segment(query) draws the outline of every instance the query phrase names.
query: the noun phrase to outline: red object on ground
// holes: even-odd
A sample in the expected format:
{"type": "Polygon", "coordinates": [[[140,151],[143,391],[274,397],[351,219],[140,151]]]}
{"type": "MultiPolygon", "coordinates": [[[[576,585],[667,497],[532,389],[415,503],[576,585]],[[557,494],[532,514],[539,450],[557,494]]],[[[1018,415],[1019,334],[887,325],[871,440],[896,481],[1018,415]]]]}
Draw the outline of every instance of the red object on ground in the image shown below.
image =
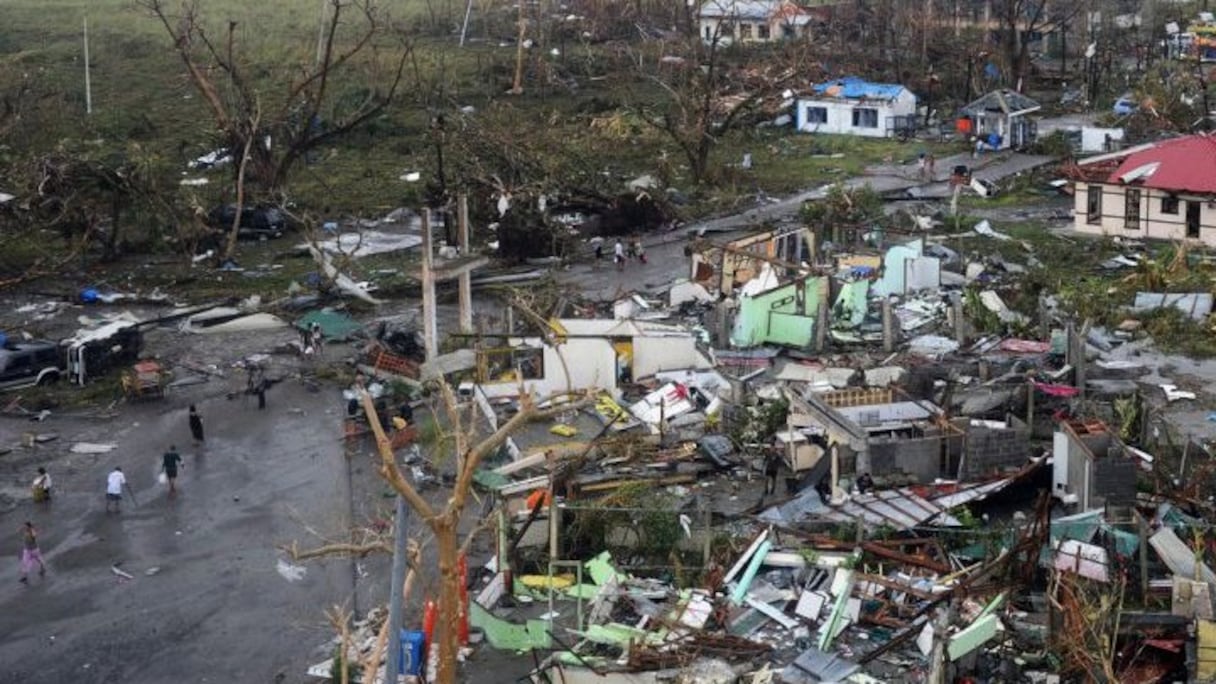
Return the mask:
{"type": "Polygon", "coordinates": [[[1048,353],[1051,349],[1051,343],[1034,340],[1012,339],[1004,339],[998,347],[1000,350],[1015,353],[1037,354],[1048,353]]]}
{"type": "Polygon", "coordinates": [[[1080,392],[1079,388],[1064,385],[1034,382],[1034,386],[1040,391],[1051,396],[1062,397],[1072,397],[1078,395],[1080,392]]]}
{"type": "Polygon", "coordinates": [[[460,584],[460,603],[458,629],[459,644],[466,645],[469,643],[469,617],[467,583],[467,558],[463,553],[459,555],[458,564],[458,573],[460,584]]]}
{"type": "Polygon", "coordinates": [[[427,600],[424,605],[423,622],[422,628],[425,638],[425,643],[429,646],[433,641],[432,639],[438,615],[437,604],[431,600],[427,600]]]}

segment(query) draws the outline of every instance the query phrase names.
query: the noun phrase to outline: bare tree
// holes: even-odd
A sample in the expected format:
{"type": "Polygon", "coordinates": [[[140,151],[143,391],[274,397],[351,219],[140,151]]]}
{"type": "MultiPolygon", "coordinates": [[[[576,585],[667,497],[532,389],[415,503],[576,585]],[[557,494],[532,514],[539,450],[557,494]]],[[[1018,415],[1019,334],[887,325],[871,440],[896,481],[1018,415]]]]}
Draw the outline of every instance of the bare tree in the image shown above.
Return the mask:
{"type": "Polygon", "coordinates": [[[1046,2],[1042,0],[991,0],[993,16],[1000,29],[1002,50],[1010,73],[1010,82],[1020,91],[1025,85],[1025,80],[1030,72],[1030,42],[1026,37],[1040,33],[1044,34],[1065,26],[1084,9],[1083,3],[1046,2]]]}
{"type": "Polygon", "coordinates": [[[225,255],[233,251],[247,184],[257,197],[281,203],[285,185],[294,166],[317,148],[351,133],[381,114],[397,96],[412,47],[406,36],[392,28],[386,15],[370,0],[331,0],[315,60],[302,59],[277,98],[259,87],[254,76],[256,69],[243,58],[237,42],[237,21],[229,21],[217,38],[205,28],[197,0],[184,2],[180,15],[172,15],[165,0],[138,0],[139,4],[162,23],[184,65],[190,81],[210,110],[220,137],[234,159],[234,188],[238,204],[225,255]]]}
{"type": "MultiPolygon", "coordinates": [[[[807,75],[783,60],[732,67],[725,59],[720,36],[716,32],[707,40],[694,36],[682,42],[661,42],[659,55],[639,56],[636,63],[641,64],[648,60],[657,66],[648,71],[643,69],[643,77],[658,86],[665,95],[659,103],[636,106],[639,114],[648,124],[663,132],[679,149],[687,162],[692,182],[698,185],[708,179],[712,152],[721,138],[741,125],[765,98],[780,90],[797,75],[803,79],[807,75]],[[675,48],[670,55],[663,51],[666,47],[675,48]]],[[[801,54],[795,49],[786,56],[801,54]]]]}
{"type": "Polygon", "coordinates": [[[458,626],[462,610],[458,563],[461,552],[457,528],[473,484],[473,477],[482,461],[500,448],[509,437],[531,422],[551,417],[586,405],[589,400],[563,395],[537,405],[523,395],[520,410],[491,434],[478,439],[475,419],[466,413],[476,408],[459,404],[449,385],[441,383],[439,387],[451,436],[455,458],[455,482],[443,507],[433,506],[408,480],[396,462],[392,445],[382,428],[371,396],[364,392],[362,402],[374,434],[380,459],[380,474],[432,531],[436,547],[436,560],[440,574],[439,618],[437,627],[438,657],[437,684],[452,684],[457,681],[458,626]],[[558,403],[562,399],[575,399],[558,403]]]}

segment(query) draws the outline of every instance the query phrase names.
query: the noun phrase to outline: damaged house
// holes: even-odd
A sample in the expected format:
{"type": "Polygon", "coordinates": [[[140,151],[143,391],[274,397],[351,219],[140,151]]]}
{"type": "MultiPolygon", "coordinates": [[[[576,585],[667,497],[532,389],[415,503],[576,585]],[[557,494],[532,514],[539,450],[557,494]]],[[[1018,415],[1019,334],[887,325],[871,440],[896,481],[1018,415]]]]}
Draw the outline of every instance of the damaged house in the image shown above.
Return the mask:
{"type": "Polygon", "coordinates": [[[1053,496],[1065,504],[1075,507],[1079,513],[1110,505],[1129,505],[1135,501],[1138,459],[1102,421],[1061,421],[1053,437],[1053,496]]]}
{"type": "Polygon", "coordinates": [[[903,85],[874,83],[853,77],[846,77],[838,80],[813,86],[808,94],[799,96],[795,102],[795,125],[798,132],[841,134],[868,137],[893,137],[900,132],[915,129],[917,117],[917,97],[903,85]]]}
{"type": "Polygon", "coordinates": [[[1026,467],[1029,461],[1027,442],[1029,431],[1025,423],[1012,416],[1000,421],[951,418],[931,402],[914,399],[897,388],[850,388],[825,392],[786,393],[790,404],[790,423],[793,429],[813,428],[815,432],[823,434],[835,449],[839,474],[868,474],[887,483],[928,484],[941,479],[971,481],[1007,475],[1026,467]]]}
{"type": "Polygon", "coordinates": [[[707,291],[730,297],[737,288],[760,275],[764,265],[774,266],[778,277],[788,277],[808,268],[805,263],[814,259],[815,253],[814,235],[805,228],[764,231],[722,244],[715,244],[705,240],[695,244],[689,249],[690,265],[689,280],[705,287],[707,291]]]}
{"type": "Polygon", "coordinates": [[[1074,227],[1078,233],[1139,239],[1182,240],[1198,240],[1208,246],[1216,245],[1216,134],[1205,133],[1152,143],[1078,161],[1072,171],[1075,187],[1074,227]]]}
{"type": "Polygon", "coordinates": [[[534,396],[543,397],[559,392],[600,389],[615,395],[618,382],[651,376],[662,371],[710,368],[712,364],[698,348],[696,336],[684,327],[644,321],[605,319],[556,319],[550,322],[551,334],[548,338],[530,337],[513,339],[507,349],[481,351],[478,361],[479,373],[486,380],[479,385],[487,397],[494,398],[519,395],[521,390],[534,396]]]}
{"type": "MultiPolygon", "coordinates": [[[[806,349],[830,328],[833,339],[842,342],[858,342],[865,338],[864,325],[870,313],[870,297],[907,296],[915,292],[938,289],[941,283],[941,263],[938,257],[926,255],[924,241],[917,239],[903,244],[893,245],[881,254],[847,254],[837,256],[835,277],[812,275],[806,270],[782,269],[781,264],[766,260],[743,268],[736,267],[723,277],[722,286],[736,296],[737,306],[731,327],[730,342],[734,347],[747,348],[770,344],[806,349]],[[739,279],[744,272],[747,277],[740,286],[739,279]],[[793,272],[784,278],[780,274],[793,272]]],[[[719,272],[727,272],[725,265],[719,272]]]]}
{"type": "Polygon", "coordinates": [[[1013,90],[1001,89],[986,94],[962,108],[955,126],[960,134],[975,136],[988,142],[991,149],[1022,149],[1037,139],[1037,123],[1029,116],[1041,110],[1041,105],[1034,100],[1013,90]]]}

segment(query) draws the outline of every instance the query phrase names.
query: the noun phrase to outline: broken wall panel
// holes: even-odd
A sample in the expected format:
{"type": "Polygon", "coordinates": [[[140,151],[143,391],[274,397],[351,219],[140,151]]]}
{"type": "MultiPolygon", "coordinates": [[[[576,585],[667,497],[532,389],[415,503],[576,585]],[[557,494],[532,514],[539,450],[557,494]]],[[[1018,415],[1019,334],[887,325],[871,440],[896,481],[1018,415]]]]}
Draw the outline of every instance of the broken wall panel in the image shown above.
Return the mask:
{"type": "Polygon", "coordinates": [[[827,278],[805,278],[753,296],[741,296],[730,336],[732,345],[743,348],[767,344],[779,344],[796,347],[807,347],[813,339],[821,298],[827,295],[827,278]]]}

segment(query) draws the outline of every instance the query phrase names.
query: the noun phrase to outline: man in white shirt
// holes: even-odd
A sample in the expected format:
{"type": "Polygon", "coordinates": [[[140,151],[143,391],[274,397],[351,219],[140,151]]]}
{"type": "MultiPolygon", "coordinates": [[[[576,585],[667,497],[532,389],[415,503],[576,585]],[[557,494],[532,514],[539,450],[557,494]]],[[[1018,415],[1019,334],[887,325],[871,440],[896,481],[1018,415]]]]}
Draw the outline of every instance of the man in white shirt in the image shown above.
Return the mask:
{"type": "Polygon", "coordinates": [[[51,498],[52,486],[52,481],[45,468],[39,467],[37,471],[38,475],[34,480],[31,487],[33,494],[34,502],[49,502],[51,498]]]}
{"type": "Polygon", "coordinates": [[[106,504],[106,513],[110,512],[112,505],[114,512],[120,512],[120,506],[122,498],[123,489],[126,485],[126,479],[120,467],[116,467],[107,475],[106,504]]]}

